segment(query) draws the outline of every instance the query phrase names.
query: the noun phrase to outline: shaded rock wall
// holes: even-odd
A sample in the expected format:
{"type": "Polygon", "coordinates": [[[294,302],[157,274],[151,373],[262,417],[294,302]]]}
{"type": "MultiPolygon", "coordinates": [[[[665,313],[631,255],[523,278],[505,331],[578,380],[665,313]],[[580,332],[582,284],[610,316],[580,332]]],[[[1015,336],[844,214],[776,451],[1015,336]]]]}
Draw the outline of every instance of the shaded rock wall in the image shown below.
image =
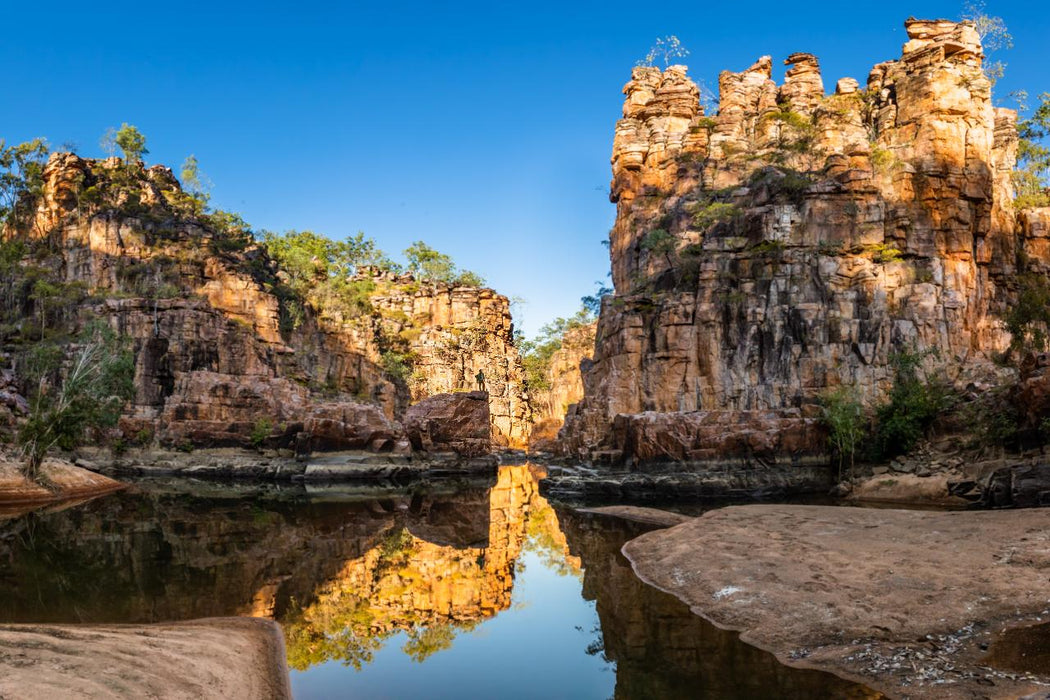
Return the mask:
{"type": "MultiPolygon", "coordinates": [[[[825,445],[816,424],[820,394],[845,383],[870,400],[884,390],[891,376],[890,357],[895,352],[937,350],[926,362],[943,364],[957,381],[993,372],[990,359],[1009,344],[1000,316],[1014,293],[1020,252],[1038,264],[1045,258],[1043,218],[1030,212],[1024,229],[1015,227],[1010,176],[1016,156],[1015,112],[993,107],[989,82],[981,70],[982,48],[970,23],[910,20],[901,58],[874,66],[863,91],[853,79],[838,80],[836,93],[825,97],[817,59],[808,54],[792,54],[784,85],[771,81],[771,58],[764,57],[742,73],[722,73],[718,115],[705,116],[683,67],[634,69],[614,141],[611,197],[618,207],[610,248],[616,293],[603,301],[593,366],[584,375],[585,399],[571,410],[562,434],[564,450],[581,456],[612,449],[614,459],[649,459],[647,454],[616,453],[623,440],[614,417],[649,412],[668,415],[662,423],[722,421],[762,432],[752,417],[779,419],[784,441],[737,451],[743,456],[818,457],[825,445]],[[654,232],[671,236],[671,250],[654,244],[654,232]]],[[[723,448],[717,440],[677,446],[671,452],[723,448]]]]}

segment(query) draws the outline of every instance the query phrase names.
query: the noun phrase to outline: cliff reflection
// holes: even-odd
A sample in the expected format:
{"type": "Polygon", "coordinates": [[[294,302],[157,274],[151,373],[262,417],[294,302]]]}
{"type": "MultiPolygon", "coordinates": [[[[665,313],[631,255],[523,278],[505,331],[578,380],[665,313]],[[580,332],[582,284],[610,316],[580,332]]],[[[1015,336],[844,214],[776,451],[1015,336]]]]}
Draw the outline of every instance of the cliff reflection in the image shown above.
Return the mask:
{"type": "Polygon", "coordinates": [[[487,535],[473,542],[447,545],[434,543],[433,522],[427,535],[409,524],[388,528],[374,546],[360,556],[345,561],[338,572],[316,588],[309,604],[292,603],[282,618],[291,668],[302,670],[322,661],[338,660],[361,669],[394,633],[405,631],[408,637],[401,650],[418,662],[451,645],[457,633],[474,628],[477,623],[510,606],[516,561],[526,545],[568,573],[579,570],[566,560],[565,543],[554,511],[538,494],[536,479],[527,466],[502,467],[497,482],[488,493],[487,535]]]}
{"type": "MultiPolygon", "coordinates": [[[[487,669],[494,676],[514,671],[527,646],[561,645],[567,676],[557,682],[578,682],[584,696],[608,682],[608,663],[586,664],[588,654],[616,663],[615,697],[871,697],[870,691],[827,674],[784,667],[773,658],[694,616],[681,602],[639,581],[619,551],[624,541],[642,532],[643,526],[554,508],[538,494],[536,470],[528,466],[506,466],[490,481],[351,494],[337,488],[308,493],[301,489],[153,483],[65,511],[34,513],[0,522],[0,622],[143,623],[229,615],[261,616],[278,620],[284,629],[290,667],[301,670],[332,661],[360,669],[381,667],[379,651],[396,640],[406,657],[418,662],[454,645],[457,637],[514,605],[501,628],[497,620],[483,643],[513,666],[487,669]],[[515,602],[559,612],[523,639],[528,624],[515,602]],[[593,612],[577,597],[580,585],[584,599],[594,600],[599,627],[573,627],[563,616],[593,624],[593,612]],[[544,571],[522,575],[525,560],[544,571]],[[573,578],[568,588],[550,582],[573,578]]],[[[396,683],[401,672],[381,670],[382,683],[396,683]]],[[[461,642],[448,657],[478,641],[461,642]]]]}
{"type": "Polygon", "coordinates": [[[528,466],[506,466],[493,483],[449,484],[408,493],[401,491],[348,495],[336,491],[312,495],[296,489],[222,487],[212,484],[142,484],[136,493],[124,493],[63,512],[30,514],[0,523],[0,622],[154,622],[228,615],[268,616],[283,623],[291,667],[301,670],[322,661],[339,660],[359,668],[395,633],[406,632],[405,653],[417,661],[451,645],[456,635],[511,605],[516,560],[526,546],[564,574],[579,573],[579,562],[568,558],[555,511],[538,495],[536,478],[528,466]]]}
{"type": "Polygon", "coordinates": [[[622,544],[651,528],[641,524],[568,510],[558,512],[571,551],[581,557],[584,571],[583,597],[595,601],[600,623],[599,636],[592,642],[589,653],[601,653],[616,664],[615,698],[632,699],[694,697],[749,699],[759,697],[796,698],[882,698],[881,694],[828,673],[785,667],[771,654],[739,641],[737,634],[719,629],[691,612],[683,602],[639,580],[620,551],[622,544]]]}

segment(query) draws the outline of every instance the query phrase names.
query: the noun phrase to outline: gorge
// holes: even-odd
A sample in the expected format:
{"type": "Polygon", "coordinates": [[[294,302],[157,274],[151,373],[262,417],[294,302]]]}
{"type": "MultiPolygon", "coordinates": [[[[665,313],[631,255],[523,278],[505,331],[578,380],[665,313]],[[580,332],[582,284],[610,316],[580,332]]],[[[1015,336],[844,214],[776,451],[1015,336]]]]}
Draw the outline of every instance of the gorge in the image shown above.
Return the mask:
{"type": "Polygon", "coordinates": [[[610,199],[617,211],[608,240],[611,285],[526,339],[514,298],[418,239],[395,261],[362,233],[335,240],[309,230],[264,231],[212,203],[192,155],[181,172],[144,162],[146,137],[126,123],[113,137],[124,155],[94,158],[36,141],[0,150],[0,696],[340,697],[349,696],[787,697],[1041,697],[1050,683],[1043,657],[1050,562],[1050,182],[1050,92],[1028,116],[996,102],[987,22],[911,19],[900,56],[874,65],[866,79],[837,78],[829,95],[815,54],[791,53],[779,84],[772,56],[720,75],[715,105],[689,74],[675,36],[633,68],[612,140],[610,199]]]}

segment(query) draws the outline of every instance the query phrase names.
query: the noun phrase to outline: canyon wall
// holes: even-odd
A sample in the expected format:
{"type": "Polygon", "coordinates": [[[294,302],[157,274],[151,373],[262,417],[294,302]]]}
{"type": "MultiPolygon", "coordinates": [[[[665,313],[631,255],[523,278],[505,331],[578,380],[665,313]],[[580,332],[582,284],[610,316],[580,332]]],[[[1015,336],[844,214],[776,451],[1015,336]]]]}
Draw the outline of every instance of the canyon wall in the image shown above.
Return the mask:
{"type": "Polygon", "coordinates": [[[358,282],[367,277],[367,296],[351,314],[306,306],[292,318],[285,274],[243,226],[196,209],[168,168],[125,163],[115,158],[98,161],[58,152],[47,163],[35,218],[18,229],[9,226],[4,238],[25,240],[28,250],[20,268],[30,282],[12,303],[16,321],[8,339],[45,340],[99,318],[132,340],[135,360],[135,395],[121,425],[125,441],[158,441],[169,446],[263,445],[318,449],[397,449],[404,444],[397,424],[410,404],[436,393],[473,390],[476,370],[485,371],[494,444],[521,447],[527,439],[530,414],[506,298],[489,289],[433,284],[371,270],[359,271],[358,282]],[[49,300],[32,283],[33,275],[46,281],[64,309],[48,312],[49,300]]]}
{"type": "Polygon", "coordinates": [[[1020,264],[1035,270],[1047,260],[1045,215],[1028,212],[1019,228],[1012,206],[1011,174],[1017,156],[1016,113],[993,106],[978,33],[970,23],[911,20],[901,58],[875,65],[863,90],[849,77],[837,81],[834,94],[826,96],[817,58],[804,52],[788,56],[784,83],[773,82],[771,57],[763,57],[742,73],[722,72],[718,113],[706,116],[684,66],[634,68],[613,142],[611,198],[618,208],[610,246],[615,294],[603,299],[593,363],[584,374],[585,398],[571,409],[560,438],[567,454],[613,461],[703,461],[742,457],[780,464],[822,461],[825,442],[819,422],[821,395],[839,385],[853,386],[863,399],[877,398],[890,382],[894,352],[918,352],[958,382],[990,382],[997,372],[991,359],[1010,344],[1000,316],[1015,297],[1020,264]]]}
{"type": "Polygon", "coordinates": [[[559,346],[552,354],[543,368],[542,387],[530,387],[529,393],[534,422],[530,442],[530,450],[548,451],[556,448],[555,441],[570,406],[580,401],[584,394],[581,368],[589,364],[594,351],[594,345],[597,322],[593,321],[568,327],[561,336],[559,346]]]}

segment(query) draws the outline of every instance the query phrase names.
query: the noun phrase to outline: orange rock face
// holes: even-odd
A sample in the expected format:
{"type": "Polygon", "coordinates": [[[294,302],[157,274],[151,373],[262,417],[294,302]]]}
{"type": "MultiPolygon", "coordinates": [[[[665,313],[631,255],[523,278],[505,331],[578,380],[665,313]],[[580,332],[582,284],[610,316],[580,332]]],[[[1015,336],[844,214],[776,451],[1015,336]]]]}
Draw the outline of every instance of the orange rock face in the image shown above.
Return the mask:
{"type": "MultiPolygon", "coordinates": [[[[887,388],[893,352],[937,350],[939,362],[960,378],[995,372],[990,359],[1010,342],[1000,317],[1016,293],[1017,260],[1026,255],[1031,269],[1046,269],[1047,214],[1026,211],[1017,225],[1010,177],[1016,158],[1015,112],[993,107],[979,38],[971,24],[909,20],[901,58],[874,66],[863,91],[852,78],[838,80],[835,94],[825,96],[817,58],[805,53],[790,56],[784,85],[771,81],[772,60],[765,56],[743,72],[721,74],[718,115],[705,118],[682,68],[635,68],[613,144],[611,197],[618,207],[610,245],[615,293],[602,307],[594,363],[584,377],[585,399],[570,411],[561,440],[567,452],[583,456],[624,444],[632,419],[614,420],[618,415],[669,414],[660,425],[707,423],[717,412],[744,431],[766,434],[770,416],[781,415],[783,450],[819,458],[824,438],[798,421],[819,417],[819,396],[843,383],[870,400],[887,388]],[[668,233],[673,251],[652,243],[668,233]]],[[[677,440],[671,428],[660,440],[670,460],[720,446],[689,435],[677,440]]],[[[634,458],[658,458],[646,448],[634,458]]]]}
{"type": "MultiPolygon", "coordinates": [[[[91,295],[78,321],[99,317],[133,340],[135,359],[135,396],[121,425],[126,439],[159,439],[162,444],[207,446],[263,444],[289,446],[302,431],[299,447],[387,449],[401,432],[397,423],[411,403],[436,394],[473,388],[477,371],[484,371],[489,399],[490,437],[496,445],[524,447],[532,417],[513,335],[508,299],[489,289],[420,283],[409,277],[361,271],[371,284],[370,311],[348,318],[306,307],[293,328],[282,327],[281,270],[251,238],[219,234],[208,219],[188,209],[178,182],[167,168],[130,169],[118,159],[95,161],[60,152],[48,161],[36,215],[24,228],[31,239],[51,241],[49,264],[58,282],[80,286],[91,295]],[[388,366],[390,338],[412,362],[408,369],[388,366]]],[[[16,411],[3,393],[0,423],[12,421],[16,411]]]]}

